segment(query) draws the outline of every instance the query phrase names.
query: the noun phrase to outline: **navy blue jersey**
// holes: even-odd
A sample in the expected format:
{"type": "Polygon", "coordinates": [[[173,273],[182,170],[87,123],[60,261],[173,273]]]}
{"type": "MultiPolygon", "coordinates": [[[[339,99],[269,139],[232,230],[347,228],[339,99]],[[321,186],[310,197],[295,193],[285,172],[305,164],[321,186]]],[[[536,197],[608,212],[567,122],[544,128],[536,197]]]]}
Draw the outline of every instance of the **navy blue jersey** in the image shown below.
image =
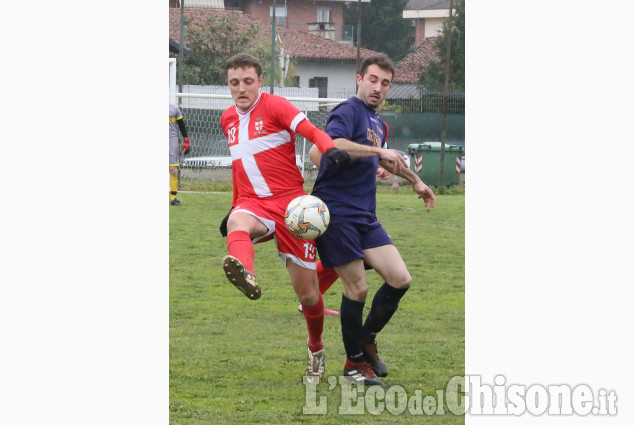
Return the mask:
{"type": "MultiPolygon", "coordinates": [[[[345,169],[339,170],[323,157],[312,194],[323,200],[329,208],[332,222],[370,222],[376,219],[376,175],[379,159],[377,156],[355,160],[345,169]]],[[[335,107],[329,114],[325,131],[333,139],[344,138],[356,143],[372,146],[387,148],[388,126],[376,114],[374,110],[366,106],[362,100],[356,97],[352,97],[335,107]]]]}

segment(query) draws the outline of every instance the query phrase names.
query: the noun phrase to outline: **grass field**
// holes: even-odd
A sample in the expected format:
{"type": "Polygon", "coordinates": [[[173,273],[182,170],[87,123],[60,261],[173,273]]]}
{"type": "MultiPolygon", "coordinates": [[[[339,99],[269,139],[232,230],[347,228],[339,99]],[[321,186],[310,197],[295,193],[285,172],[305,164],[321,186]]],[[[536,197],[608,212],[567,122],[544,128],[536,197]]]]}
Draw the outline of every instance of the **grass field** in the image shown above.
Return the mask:
{"type": "MultiPolygon", "coordinates": [[[[323,415],[304,415],[305,389],[301,379],[306,362],[306,326],[285,268],[277,256],[273,241],[256,245],[256,274],[263,289],[262,299],[252,302],[226,281],[220,263],[226,252],[225,239],[218,233],[218,225],[229,209],[232,193],[180,193],[181,207],[170,207],[170,424],[308,424],[405,423],[464,424],[464,417],[451,414],[427,416],[420,419],[408,411],[395,416],[386,409],[381,414],[346,415],[338,414],[341,398],[340,387],[329,389],[328,380],[317,387],[317,398],[327,396],[327,413],[323,415]]],[[[409,398],[419,389],[423,396],[437,396],[436,391],[445,389],[450,377],[464,375],[464,194],[438,195],[436,205],[429,214],[412,191],[404,186],[398,194],[381,187],[378,194],[378,217],[395,242],[413,277],[412,286],[400,304],[400,309],[378,337],[379,351],[389,368],[390,375],[383,379],[387,389],[396,384],[404,388],[409,398]]],[[[338,316],[326,316],[324,338],[327,353],[326,374],[335,376],[341,373],[345,359],[338,316]]],[[[324,296],[326,307],[339,310],[343,285],[338,280],[324,296]]],[[[382,282],[375,272],[368,272],[370,290],[365,309],[382,282]]]]}

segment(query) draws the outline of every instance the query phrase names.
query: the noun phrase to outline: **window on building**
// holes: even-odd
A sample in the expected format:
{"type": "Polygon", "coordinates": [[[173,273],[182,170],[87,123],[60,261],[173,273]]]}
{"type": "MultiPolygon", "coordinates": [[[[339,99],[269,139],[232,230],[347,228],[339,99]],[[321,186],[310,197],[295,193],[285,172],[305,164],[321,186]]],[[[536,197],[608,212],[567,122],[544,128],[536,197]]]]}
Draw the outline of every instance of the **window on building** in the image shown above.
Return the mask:
{"type": "Polygon", "coordinates": [[[224,0],[224,5],[226,10],[242,10],[242,4],[241,0],[224,0]]]}
{"type": "Polygon", "coordinates": [[[309,79],[309,87],[312,88],[318,88],[318,97],[322,98],[326,98],[327,97],[328,89],[328,78],[326,77],[316,77],[309,79]]]}
{"type": "Polygon", "coordinates": [[[300,76],[294,76],[293,79],[293,87],[300,87],[300,76]]]}
{"type": "Polygon", "coordinates": [[[318,8],[317,11],[317,22],[331,22],[330,19],[330,8],[318,8]]]}
{"type": "MultiPolygon", "coordinates": [[[[276,25],[287,26],[286,18],[287,16],[287,8],[284,6],[277,6],[276,9],[276,25]]],[[[273,7],[270,7],[270,20],[273,20],[273,7]]]]}
{"type": "Polygon", "coordinates": [[[352,25],[342,25],[342,33],[341,40],[339,41],[346,42],[353,42],[354,38],[354,26],[352,25]]]}

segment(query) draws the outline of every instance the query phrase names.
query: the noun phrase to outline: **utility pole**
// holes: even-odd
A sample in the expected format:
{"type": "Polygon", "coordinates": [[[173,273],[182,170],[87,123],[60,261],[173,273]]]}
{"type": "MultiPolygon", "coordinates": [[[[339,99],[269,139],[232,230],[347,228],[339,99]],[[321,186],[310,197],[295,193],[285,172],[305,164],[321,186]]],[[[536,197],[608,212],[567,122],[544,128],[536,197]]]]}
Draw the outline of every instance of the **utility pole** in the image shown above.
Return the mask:
{"type": "Polygon", "coordinates": [[[183,68],[184,64],[183,58],[183,54],[184,46],[183,48],[184,18],[184,0],[180,0],[180,30],[179,34],[180,38],[179,43],[179,60],[177,66],[177,68],[179,71],[177,75],[177,86],[179,86],[182,81],[183,68]]]}
{"type": "MultiPolygon", "coordinates": [[[[356,30],[357,36],[357,48],[356,69],[356,73],[359,72],[360,62],[360,55],[361,33],[361,0],[358,0],[357,26],[356,30]]],[[[357,82],[356,84],[356,93],[357,91],[357,82]]]]}
{"type": "Polygon", "coordinates": [[[445,78],[443,91],[442,108],[441,138],[440,161],[440,167],[439,186],[443,186],[444,180],[444,167],[445,147],[447,135],[447,117],[449,110],[448,100],[449,94],[449,78],[450,70],[451,50],[452,28],[453,0],[450,0],[448,29],[446,50],[445,71],[445,78]]]}
{"type": "Polygon", "coordinates": [[[273,0],[272,24],[271,57],[271,64],[270,87],[270,94],[274,93],[275,68],[275,50],[276,28],[276,0],[273,0]]]}

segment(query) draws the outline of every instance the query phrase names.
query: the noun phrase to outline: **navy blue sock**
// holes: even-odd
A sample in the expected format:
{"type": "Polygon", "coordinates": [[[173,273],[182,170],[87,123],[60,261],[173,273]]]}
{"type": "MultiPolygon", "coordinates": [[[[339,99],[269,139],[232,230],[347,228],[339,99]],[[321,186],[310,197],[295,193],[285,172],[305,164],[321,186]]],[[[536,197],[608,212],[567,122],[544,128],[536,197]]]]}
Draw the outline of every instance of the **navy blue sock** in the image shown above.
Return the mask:
{"type": "Polygon", "coordinates": [[[372,306],[370,311],[363,326],[363,343],[369,343],[375,341],[375,335],[381,331],[391,318],[397,309],[400,300],[407,291],[409,287],[401,288],[396,288],[384,283],[376,293],[373,299],[372,306]]]}
{"type": "Polygon", "coordinates": [[[362,322],[363,310],[365,302],[352,300],[342,295],[342,301],[340,309],[340,316],[343,342],[347,357],[349,360],[357,362],[363,360],[362,341],[362,322]]]}

